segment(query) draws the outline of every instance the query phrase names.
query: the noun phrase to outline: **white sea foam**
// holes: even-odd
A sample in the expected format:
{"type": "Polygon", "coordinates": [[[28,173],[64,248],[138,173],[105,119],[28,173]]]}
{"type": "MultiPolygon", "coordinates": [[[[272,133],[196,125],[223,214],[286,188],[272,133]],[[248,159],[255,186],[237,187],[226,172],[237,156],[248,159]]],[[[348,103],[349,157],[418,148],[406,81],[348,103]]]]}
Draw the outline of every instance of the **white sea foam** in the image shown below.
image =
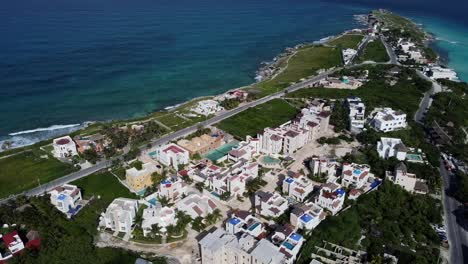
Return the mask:
{"type": "Polygon", "coordinates": [[[38,132],[51,131],[64,129],[76,127],[81,125],[79,124],[70,124],[68,125],[53,125],[49,127],[44,128],[40,128],[29,130],[21,131],[8,134],[11,136],[14,136],[26,134],[36,133],[38,132]]]}

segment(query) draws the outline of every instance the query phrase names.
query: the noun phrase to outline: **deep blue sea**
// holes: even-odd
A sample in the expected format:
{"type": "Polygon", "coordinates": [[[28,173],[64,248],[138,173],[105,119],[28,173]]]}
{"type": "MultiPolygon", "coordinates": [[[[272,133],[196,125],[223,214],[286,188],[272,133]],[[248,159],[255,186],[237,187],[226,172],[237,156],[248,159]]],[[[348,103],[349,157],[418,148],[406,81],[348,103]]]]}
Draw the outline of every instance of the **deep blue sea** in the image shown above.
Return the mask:
{"type": "Polygon", "coordinates": [[[217,94],[229,89],[252,83],[256,70],[261,62],[270,60],[286,47],[305,41],[312,41],[359,26],[352,15],[366,13],[374,8],[386,8],[410,17],[438,36],[437,47],[464,80],[468,80],[468,15],[468,1],[404,0],[359,1],[347,0],[324,1],[314,0],[197,0],[142,0],[136,1],[114,0],[88,0],[74,1],[52,0],[16,0],[2,3],[0,15],[0,139],[13,138],[17,144],[25,144],[77,128],[57,129],[67,125],[80,124],[86,121],[117,119],[139,116],[198,96],[217,94]],[[38,129],[43,130],[23,132],[38,129]]]}

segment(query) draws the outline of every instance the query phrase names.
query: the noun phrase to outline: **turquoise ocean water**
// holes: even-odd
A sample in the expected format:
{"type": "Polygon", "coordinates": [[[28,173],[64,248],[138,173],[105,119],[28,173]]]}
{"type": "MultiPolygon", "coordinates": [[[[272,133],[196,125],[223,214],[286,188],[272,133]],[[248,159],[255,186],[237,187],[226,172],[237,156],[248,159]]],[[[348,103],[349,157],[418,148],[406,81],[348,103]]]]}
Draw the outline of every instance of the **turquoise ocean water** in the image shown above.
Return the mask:
{"type": "Polygon", "coordinates": [[[27,144],[75,129],[85,121],[117,119],[139,116],[198,96],[215,94],[253,82],[255,71],[261,62],[270,60],[285,48],[306,41],[312,41],[359,26],[353,18],[354,14],[363,14],[376,7],[389,8],[408,16],[423,24],[438,37],[436,46],[447,59],[449,66],[456,68],[463,80],[468,80],[466,61],[468,48],[467,20],[458,8],[442,11],[435,0],[424,1],[424,9],[417,7],[418,0],[409,4],[405,1],[365,1],[273,0],[269,1],[247,0],[234,1],[226,0],[175,1],[153,0],[130,1],[118,0],[86,0],[73,2],[56,0],[20,0],[6,3],[0,11],[0,107],[0,139],[12,139],[18,144],[27,144]]]}

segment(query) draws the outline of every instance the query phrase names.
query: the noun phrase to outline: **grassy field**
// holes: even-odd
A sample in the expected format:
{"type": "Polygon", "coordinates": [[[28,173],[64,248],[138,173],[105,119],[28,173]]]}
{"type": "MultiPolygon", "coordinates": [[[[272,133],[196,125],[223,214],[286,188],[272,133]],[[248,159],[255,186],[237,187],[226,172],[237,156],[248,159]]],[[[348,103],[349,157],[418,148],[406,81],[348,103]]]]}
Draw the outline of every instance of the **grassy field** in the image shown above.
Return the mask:
{"type": "Polygon", "coordinates": [[[417,41],[422,41],[424,38],[424,34],[423,30],[410,20],[406,18],[389,12],[385,12],[378,10],[372,12],[376,17],[380,20],[384,21],[386,28],[399,30],[403,29],[408,35],[410,37],[417,41]]]}
{"type": "Polygon", "coordinates": [[[255,85],[254,89],[259,90],[260,95],[263,96],[274,93],[289,86],[293,83],[300,81],[302,79],[316,74],[319,69],[328,69],[342,64],[340,51],[338,48],[334,48],[321,46],[308,46],[301,49],[289,60],[287,68],[273,79],[265,81],[255,85]]]}
{"type": "Polygon", "coordinates": [[[71,183],[78,186],[82,189],[82,193],[83,197],[100,196],[103,201],[111,202],[115,198],[121,197],[132,198],[137,197],[126,188],[109,172],[104,173],[96,173],[89,176],[76,181],[71,183]]]}
{"type": "Polygon", "coordinates": [[[65,164],[50,156],[47,158],[41,158],[42,155],[46,155],[45,151],[37,150],[29,151],[1,159],[0,160],[0,197],[6,197],[9,195],[21,192],[34,187],[38,186],[39,180],[42,185],[43,184],[74,171],[74,169],[72,165],[65,164]]]}
{"type": "Polygon", "coordinates": [[[346,34],[338,38],[334,39],[327,43],[327,44],[335,46],[341,48],[345,48],[343,49],[349,48],[356,49],[363,38],[363,35],[355,34],[346,34]]]}
{"type": "Polygon", "coordinates": [[[361,55],[359,55],[358,60],[360,62],[368,61],[381,62],[385,62],[389,61],[389,57],[385,47],[381,40],[379,39],[368,43],[367,45],[364,49],[361,55]]]}
{"type": "Polygon", "coordinates": [[[297,114],[298,110],[283,100],[279,99],[276,99],[249,109],[234,116],[224,120],[217,125],[221,129],[233,135],[237,138],[243,140],[248,135],[255,135],[266,127],[275,127],[284,123],[290,120],[297,114]]]}

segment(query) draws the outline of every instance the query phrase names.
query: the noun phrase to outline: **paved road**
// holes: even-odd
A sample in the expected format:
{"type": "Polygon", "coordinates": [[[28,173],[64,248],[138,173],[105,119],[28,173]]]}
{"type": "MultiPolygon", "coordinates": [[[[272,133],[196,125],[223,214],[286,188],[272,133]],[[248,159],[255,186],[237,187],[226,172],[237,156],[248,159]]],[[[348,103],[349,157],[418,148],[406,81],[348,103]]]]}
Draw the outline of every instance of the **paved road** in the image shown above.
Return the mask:
{"type": "Polygon", "coordinates": [[[449,261],[450,264],[459,264],[468,263],[468,232],[466,231],[467,225],[459,214],[457,209],[462,205],[450,195],[456,187],[456,179],[451,173],[446,170],[442,162],[441,161],[440,172],[443,179],[444,190],[442,193],[442,197],[444,208],[444,217],[449,243],[450,260],[449,261]]]}
{"type": "Polygon", "coordinates": [[[418,75],[422,78],[432,82],[432,88],[424,94],[424,96],[420,103],[418,111],[415,113],[414,120],[419,123],[423,125],[424,114],[429,107],[431,106],[433,99],[432,100],[432,95],[442,91],[442,87],[437,82],[432,80],[425,75],[419,71],[416,71],[418,75]]]}
{"type": "MultiPolygon", "coordinates": [[[[288,93],[310,86],[315,82],[326,77],[327,75],[339,70],[340,68],[331,70],[299,83],[291,86],[284,90],[248,103],[237,108],[227,111],[225,111],[212,118],[162,137],[151,141],[151,146],[156,146],[165,144],[169,142],[185,136],[196,131],[201,126],[206,126],[213,125],[223,120],[239,113],[247,109],[280,97],[288,93]]],[[[103,169],[110,167],[112,162],[110,161],[103,161],[91,167],[62,177],[19,194],[13,195],[5,199],[0,200],[0,204],[4,203],[21,195],[32,196],[36,196],[44,194],[46,192],[64,184],[80,179],[103,169]]],[[[139,149],[143,151],[149,148],[146,146],[143,146],[139,149]]],[[[119,156],[114,158],[115,160],[123,157],[119,156]]]]}
{"type": "Polygon", "coordinates": [[[380,38],[385,47],[390,58],[389,64],[390,64],[400,65],[399,61],[398,63],[397,57],[393,49],[390,44],[385,41],[381,35],[380,38]]]}

